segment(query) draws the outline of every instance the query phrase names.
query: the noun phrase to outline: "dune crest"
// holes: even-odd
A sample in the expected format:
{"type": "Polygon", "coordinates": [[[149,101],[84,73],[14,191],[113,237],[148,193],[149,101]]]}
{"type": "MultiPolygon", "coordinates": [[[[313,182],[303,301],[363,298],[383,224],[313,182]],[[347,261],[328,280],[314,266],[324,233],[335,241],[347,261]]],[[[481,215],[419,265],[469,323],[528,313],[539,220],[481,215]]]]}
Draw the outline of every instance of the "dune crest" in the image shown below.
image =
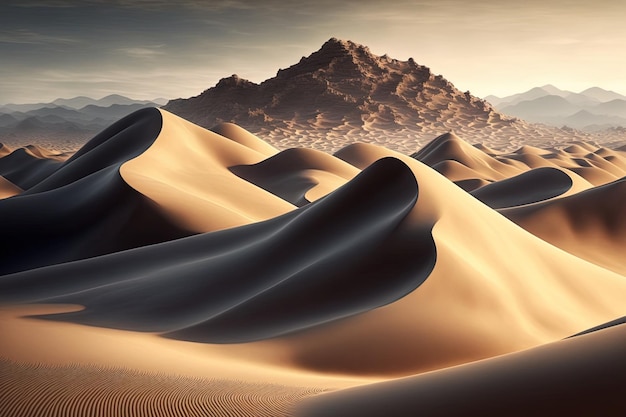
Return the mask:
{"type": "Polygon", "coordinates": [[[300,207],[320,198],[328,194],[356,176],[359,170],[354,167],[320,151],[300,148],[294,148],[282,152],[255,165],[248,165],[234,166],[230,168],[232,172],[246,180],[300,207]]]}

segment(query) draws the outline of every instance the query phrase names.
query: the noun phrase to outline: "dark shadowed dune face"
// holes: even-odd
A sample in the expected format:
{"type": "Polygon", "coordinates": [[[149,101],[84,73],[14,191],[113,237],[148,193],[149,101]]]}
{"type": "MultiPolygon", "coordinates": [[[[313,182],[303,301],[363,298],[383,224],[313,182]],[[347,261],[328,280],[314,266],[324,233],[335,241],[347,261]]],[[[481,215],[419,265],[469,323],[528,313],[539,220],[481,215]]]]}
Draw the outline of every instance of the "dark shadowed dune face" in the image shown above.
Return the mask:
{"type": "Polygon", "coordinates": [[[548,417],[560,415],[584,416],[593,414],[616,416],[623,415],[626,410],[621,394],[626,380],[624,373],[626,364],[620,347],[626,339],[625,326],[621,325],[568,339],[530,350],[429,373],[313,397],[301,406],[298,415],[304,417],[318,417],[336,415],[354,415],[373,417],[413,415],[416,410],[430,416],[447,417],[463,415],[499,416],[537,416],[548,417]]]}
{"type": "Polygon", "coordinates": [[[547,167],[541,167],[526,172],[514,177],[483,186],[471,192],[473,196],[493,208],[498,209],[534,203],[556,197],[565,193],[572,187],[572,180],[568,175],[559,169],[547,167]]]}
{"type": "Polygon", "coordinates": [[[414,176],[402,162],[388,157],[377,162],[336,192],[299,210],[262,223],[161,244],[115,255],[5,277],[1,282],[3,298],[10,300],[74,303],[84,305],[85,310],[49,318],[110,327],[149,331],[168,332],[172,337],[209,342],[241,342],[271,337],[362,312],[393,302],[417,288],[427,277],[434,264],[436,255],[433,242],[406,250],[407,241],[396,230],[417,200],[418,191],[414,176]],[[119,265],[130,266],[125,273],[117,271],[119,265]]]}
{"type": "Polygon", "coordinates": [[[19,149],[0,160],[0,171],[10,165],[16,168],[5,175],[26,191],[0,204],[0,216],[3,220],[2,239],[11,243],[0,252],[0,273],[4,274],[106,254],[184,236],[190,234],[171,224],[159,212],[154,204],[129,186],[120,176],[119,169],[123,163],[137,156],[150,147],[159,134],[162,121],[160,113],[157,109],[144,109],[124,118],[95,137],[72,157],[63,163],[34,157],[22,152],[19,157],[28,159],[24,163],[15,165],[14,155],[18,155],[19,149]]]}
{"type": "Polygon", "coordinates": [[[0,175],[10,181],[24,190],[30,188],[49,176],[52,173],[57,170],[62,163],[58,161],[38,157],[24,148],[19,148],[0,159],[0,175]]]}

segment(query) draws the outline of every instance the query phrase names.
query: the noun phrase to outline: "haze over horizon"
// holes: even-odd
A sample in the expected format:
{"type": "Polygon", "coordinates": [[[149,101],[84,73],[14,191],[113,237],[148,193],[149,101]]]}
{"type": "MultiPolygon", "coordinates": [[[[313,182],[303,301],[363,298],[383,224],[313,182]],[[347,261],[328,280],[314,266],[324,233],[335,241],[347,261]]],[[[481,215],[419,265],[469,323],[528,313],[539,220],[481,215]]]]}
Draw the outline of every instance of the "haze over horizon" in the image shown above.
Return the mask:
{"type": "Polygon", "coordinates": [[[460,0],[432,1],[357,2],[352,0],[338,4],[324,0],[314,3],[295,1],[288,4],[272,0],[259,2],[226,0],[206,2],[187,0],[173,4],[160,0],[128,1],[25,0],[15,5],[0,5],[0,54],[6,58],[0,70],[0,103],[39,102],[82,95],[98,98],[111,94],[120,94],[138,99],[173,98],[197,95],[232,73],[255,82],[261,82],[316,50],[330,37],[346,39],[368,46],[374,54],[405,60],[410,57],[451,81],[458,88],[481,97],[489,95],[505,96],[547,84],[577,92],[595,86],[626,94],[626,78],[623,74],[624,58],[617,52],[626,40],[626,29],[621,22],[626,6],[622,1],[602,0],[594,3],[532,0],[521,5],[510,1],[479,0],[469,4],[460,0]]]}

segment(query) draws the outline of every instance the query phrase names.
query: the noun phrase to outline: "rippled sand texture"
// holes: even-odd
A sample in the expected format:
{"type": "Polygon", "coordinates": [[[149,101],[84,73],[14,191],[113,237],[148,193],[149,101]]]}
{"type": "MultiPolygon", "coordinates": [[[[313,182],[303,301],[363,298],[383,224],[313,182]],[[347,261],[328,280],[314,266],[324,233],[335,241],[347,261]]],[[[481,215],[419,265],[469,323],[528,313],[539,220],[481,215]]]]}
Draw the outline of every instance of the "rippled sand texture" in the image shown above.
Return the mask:
{"type": "Polygon", "coordinates": [[[0,410],[7,416],[122,416],[126,417],[154,415],[163,416],[258,416],[272,417],[292,415],[294,405],[302,399],[320,392],[320,390],[267,384],[253,384],[242,381],[220,380],[175,376],[162,373],[139,372],[134,370],[75,365],[53,366],[41,364],[20,364],[2,360],[0,364],[0,410]]]}

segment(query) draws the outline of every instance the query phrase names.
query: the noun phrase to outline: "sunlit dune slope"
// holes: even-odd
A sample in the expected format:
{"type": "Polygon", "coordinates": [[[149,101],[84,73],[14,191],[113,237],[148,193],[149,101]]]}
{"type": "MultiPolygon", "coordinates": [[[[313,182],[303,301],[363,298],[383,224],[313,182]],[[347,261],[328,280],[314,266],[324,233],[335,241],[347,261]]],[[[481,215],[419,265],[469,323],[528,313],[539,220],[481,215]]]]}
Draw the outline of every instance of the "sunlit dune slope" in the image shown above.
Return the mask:
{"type": "Polygon", "coordinates": [[[504,215],[534,234],[551,243],[575,255],[622,274],[626,274],[626,265],[623,254],[626,249],[626,220],[623,215],[626,205],[626,179],[620,180],[561,199],[502,211],[504,215]]]}
{"type": "Polygon", "coordinates": [[[10,197],[18,194],[22,192],[23,190],[0,175],[0,199],[10,197]]]}
{"type": "Polygon", "coordinates": [[[406,248],[408,256],[419,257],[420,253],[410,250],[419,230],[432,223],[437,256],[434,270],[419,288],[397,302],[355,317],[340,321],[274,342],[292,349],[293,360],[302,366],[336,371],[403,374],[431,369],[524,348],[565,337],[602,320],[602,317],[619,317],[623,309],[622,298],[626,283],[622,277],[565,253],[523,230],[461,190],[426,166],[410,158],[376,146],[361,144],[342,149],[336,156],[362,169],[381,157],[392,156],[404,161],[413,171],[420,187],[420,194],[416,206],[403,224],[407,238],[406,248]]]}

